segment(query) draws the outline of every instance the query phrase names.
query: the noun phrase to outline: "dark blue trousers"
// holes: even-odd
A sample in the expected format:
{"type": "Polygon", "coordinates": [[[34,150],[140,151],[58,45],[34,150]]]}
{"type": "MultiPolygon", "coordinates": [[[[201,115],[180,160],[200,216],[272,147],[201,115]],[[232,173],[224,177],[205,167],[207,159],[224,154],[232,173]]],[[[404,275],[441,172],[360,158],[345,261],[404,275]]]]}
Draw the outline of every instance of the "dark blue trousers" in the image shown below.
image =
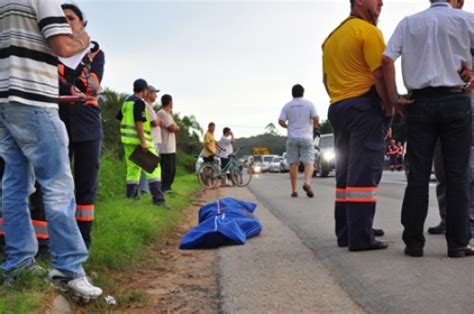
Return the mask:
{"type": "Polygon", "coordinates": [[[334,131],[336,154],[336,197],[335,210],[336,232],[338,245],[342,247],[347,246],[351,249],[364,249],[374,244],[375,240],[372,228],[376,204],[375,196],[382,174],[385,148],[384,135],[384,122],[383,111],[379,101],[368,96],[364,96],[346,100],[330,105],[328,117],[334,131]]]}
{"type": "Polygon", "coordinates": [[[449,248],[459,248],[467,245],[471,238],[469,215],[469,160],[472,135],[470,97],[469,93],[450,93],[442,89],[428,89],[413,93],[415,103],[407,106],[407,156],[410,167],[410,171],[402,207],[402,216],[401,221],[404,227],[403,240],[407,246],[419,248],[423,247],[425,242],[423,231],[428,209],[428,195],[432,161],[436,143],[439,139],[441,143],[442,157],[446,180],[446,237],[449,248]]]}

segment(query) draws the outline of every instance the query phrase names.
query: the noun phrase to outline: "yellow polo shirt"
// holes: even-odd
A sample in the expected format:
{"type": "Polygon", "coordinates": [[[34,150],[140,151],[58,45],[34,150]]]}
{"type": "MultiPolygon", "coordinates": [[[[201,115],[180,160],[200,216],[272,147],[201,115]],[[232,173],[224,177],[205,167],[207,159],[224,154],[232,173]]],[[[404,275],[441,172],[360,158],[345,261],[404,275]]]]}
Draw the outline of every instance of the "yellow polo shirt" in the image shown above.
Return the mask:
{"type": "Polygon", "coordinates": [[[338,27],[325,41],[322,46],[323,52],[323,72],[326,76],[327,84],[331,101],[333,103],[365,94],[375,83],[373,75],[374,71],[381,67],[383,53],[385,49],[385,45],[382,33],[377,27],[364,20],[357,18],[350,18],[338,27]]]}
{"type": "Polygon", "coordinates": [[[216,142],[213,133],[211,133],[208,131],[207,131],[204,136],[204,157],[208,157],[216,154],[216,142]],[[208,145],[211,147],[212,151],[210,151],[208,150],[206,145],[208,145]]]}

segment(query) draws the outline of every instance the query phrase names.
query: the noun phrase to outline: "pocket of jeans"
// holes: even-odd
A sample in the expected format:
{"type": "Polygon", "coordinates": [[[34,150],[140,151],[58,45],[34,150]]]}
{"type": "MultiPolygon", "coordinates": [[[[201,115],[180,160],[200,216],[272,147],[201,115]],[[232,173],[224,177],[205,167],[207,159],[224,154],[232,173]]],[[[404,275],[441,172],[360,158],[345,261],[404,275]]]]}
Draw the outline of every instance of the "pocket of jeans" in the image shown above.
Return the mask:
{"type": "Polygon", "coordinates": [[[383,170],[384,155],[385,149],[385,144],[383,143],[367,142],[366,144],[365,142],[366,159],[367,165],[370,169],[377,170],[383,170]]]}

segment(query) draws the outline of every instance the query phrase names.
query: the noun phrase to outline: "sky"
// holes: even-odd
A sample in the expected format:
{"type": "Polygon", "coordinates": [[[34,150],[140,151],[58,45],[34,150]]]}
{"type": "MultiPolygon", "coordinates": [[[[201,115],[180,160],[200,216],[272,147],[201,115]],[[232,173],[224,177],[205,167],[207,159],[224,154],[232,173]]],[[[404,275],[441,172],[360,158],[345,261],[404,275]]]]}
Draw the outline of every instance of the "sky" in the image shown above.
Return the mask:
{"type": "MultiPolygon", "coordinates": [[[[326,120],[329,100],[322,83],[322,60],[321,45],[328,34],[349,14],[350,6],[348,0],[277,1],[259,0],[170,1],[150,0],[125,1],[117,0],[69,0],[81,8],[88,21],[87,30],[92,39],[98,41],[106,56],[105,74],[102,85],[118,92],[131,94],[133,81],[138,78],[143,78],[160,90],[159,98],[165,93],[173,95],[174,111],[184,115],[194,115],[205,130],[210,121],[216,122],[217,130],[229,126],[237,137],[246,137],[263,133],[270,122],[277,124],[279,113],[284,104],[291,100],[291,88],[296,82],[305,86],[305,97],[314,103],[322,120],[326,120]]],[[[385,0],[378,25],[387,41],[398,23],[402,18],[427,8],[429,0],[385,0]]],[[[466,0],[465,10],[474,11],[474,0],[466,0]]],[[[400,92],[404,91],[399,71],[398,77],[400,92]]],[[[286,131],[278,126],[279,133],[284,135],[286,131]]]]}

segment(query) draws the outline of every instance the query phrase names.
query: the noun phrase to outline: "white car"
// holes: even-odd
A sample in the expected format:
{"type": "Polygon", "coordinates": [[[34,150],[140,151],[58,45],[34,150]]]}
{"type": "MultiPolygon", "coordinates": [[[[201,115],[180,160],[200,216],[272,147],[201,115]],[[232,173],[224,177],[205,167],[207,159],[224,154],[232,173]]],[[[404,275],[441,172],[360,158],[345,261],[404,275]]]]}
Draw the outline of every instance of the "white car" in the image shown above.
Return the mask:
{"type": "Polygon", "coordinates": [[[270,171],[270,168],[272,161],[274,157],[280,157],[276,155],[263,155],[262,166],[262,172],[266,172],[270,171]]]}
{"type": "Polygon", "coordinates": [[[282,155],[280,165],[280,172],[289,172],[289,166],[288,162],[286,158],[286,153],[285,151],[282,155]]]}
{"type": "Polygon", "coordinates": [[[275,173],[274,172],[278,173],[281,172],[281,167],[282,157],[278,156],[274,156],[270,164],[269,172],[275,173]]]}

